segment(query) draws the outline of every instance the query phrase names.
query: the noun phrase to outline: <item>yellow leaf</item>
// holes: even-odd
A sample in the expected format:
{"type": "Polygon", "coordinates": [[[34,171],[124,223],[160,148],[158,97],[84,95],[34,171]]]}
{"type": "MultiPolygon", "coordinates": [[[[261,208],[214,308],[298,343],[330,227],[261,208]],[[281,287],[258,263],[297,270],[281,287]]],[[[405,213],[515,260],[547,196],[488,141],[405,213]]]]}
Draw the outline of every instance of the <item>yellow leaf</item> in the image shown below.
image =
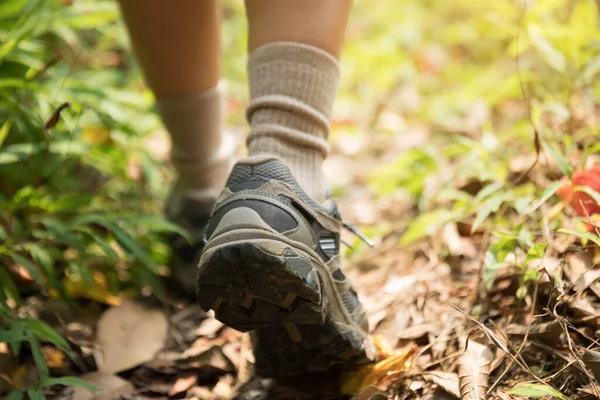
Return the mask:
{"type": "Polygon", "coordinates": [[[42,346],[42,352],[46,361],[47,366],[50,368],[64,368],[68,365],[68,361],[64,352],[54,347],[48,346],[42,346]]]}
{"type": "Polygon", "coordinates": [[[84,142],[91,144],[100,144],[105,142],[110,139],[109,130],[103,127],[88,126],[82,129],[82,138],[84,142]]]}
{"type": "Polygon", "coordinates": [[[1,147],[3,143],[9,132],[11,127],[11,123],[10,121],[6,121],[0,128],[0,145],[1,147]]]}
{"type": "Polygon", "coordinates": [[[109,291],[105,275],[98,271],[95,271],[93,275],[93,284],[89,287],[81,280],[73,280],[65,278],[64,285],[65,290],[68,296],[73,299],[79,299],[84,298],[112,306],[117,306],[122,303],[122,299],[109,291]]]}
{"type": "MultiPolygon", "coordinates": [[[[350,395],[354,395],[360,392],[369,386],[376,386],[388,375],[409,369],[411,365],[411,359],[417,349],[417,345],[410,345],[391,354],[386,358],[374,364],[366,365],[361,367],[356,371],[344,373],[342,376],[341,390],[343,394],[350,395]]],[[[375,344],[379,354],[385,354],[385,350],[382,352],[380,347],[384,342],[380,339],[376,339],[375,344]]]]}

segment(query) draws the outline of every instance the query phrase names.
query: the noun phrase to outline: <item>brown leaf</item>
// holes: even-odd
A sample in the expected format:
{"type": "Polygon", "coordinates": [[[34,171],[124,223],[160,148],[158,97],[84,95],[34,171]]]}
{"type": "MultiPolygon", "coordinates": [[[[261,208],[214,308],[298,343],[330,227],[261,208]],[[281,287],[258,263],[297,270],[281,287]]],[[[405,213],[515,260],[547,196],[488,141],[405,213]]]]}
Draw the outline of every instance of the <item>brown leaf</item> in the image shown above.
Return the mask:
{"type": "Polygon", "coordinates": [[[180,369],[199,369],[209,367],[216,368],[226,372],[232,372],[236,369],[231,361],[223,352],[220,346],[210,346],[210,345],[203,348],[197,347],[193,347],[187,350],[183,353],[181,358],[177,363],[180,369]]]}
{"type": "Polygon", "coordinates": [[[375,386],[374,385],[370,385],[363,390],[356,396],[355,400],[384,400],[388,399],[388,395],[375,386]]]}
{"type": "Polygon", "coordinates": [[[458,398],[460,396],[458,375],[454,373],[450,373],[441,371],[434,371],[430,372],[426,372],[421,375],[422,379],[428,382],[434,383],[447,392],[453,395],[458,398]]]}
{"type": "Polygon", "coordinates": [[[35,366],[30,362],[26,362],[16,367],[7,378],[11,389],[27,389],[34,388],[38,380],[37,373],[35,366]]]}
{"type": "Polygon", "coordinates": [[[590,384],[588,385],[587,385],[577,389],[580,392],[591,395],[592,396],[596,396],[597,394],[594,387],[590,384]]]}
{"type": "Polygon", "coordinates": [[[181,393],[185,392],[189,389],[196,383],[198,379],[196,374],[185,374],[177,379],[172,388],[169,392],[169,396],[174,396],[181,393]]]}
{"type": "Polygon", "coordinates": [[[477,252],[472,240],[467,238],[462,237],[459,233],[457,223],[451,222],[446,224],[442,230],[441,236],[449,251],[452,256],[461,256],[474,257],[477,252]]]}
{"type": "Polygon", "coordinates": [[[591,371],[597,381],[600,382],[600,352],[588,350],[583,354],[583,360],[585,364],[591,371]]]}
{"type": "Polygon", "coordinates": [[[527,326],[514,324],[510,325],[506,329],[506,333],[509,335],[514,335],[523,336],[527,335],[531,338],[535,338],[548,344],[557,344],[561,342],[561,335],[563,332],[562,328],[559,322],[555,320],[547,323],[535,324],[531,326],[527,326]]]}
{"type": "Polygon", "coordinates": [[[232,392],[233,380],[233,376],[229,375],[226,375],[221,377],[215,386],[212,392],[220,398],[229,398],[232,392]]]}
{"type": "Polygon", "coordinates": [[[134,389],[133,385],[129,382],[118,376],[99,372],[91,372],[78,377],[82,380],[100,389],[100,392],[91,392],[87,389],[80,387],[73,387],[71,400],[85,400],[118,398],[123,394],[132,393],[134,389]]]}
{"type": "Polygon", "coordinates": [[[600,310],[596,309],[592,304],[587,298],[572,298],[567,301],[567,304],[569,307],[577,317],[585,318],[588,317],[596,317],[600,318],[600,310]]]}
{"type": "Polygon", "coordinates": [[[565,257],[566,262],[564,270],[565,274],[574,286],[576,291],[580,291],[589,288],[598,296],[600,297],[600,282],[596,281],[600,279],[600,268],[594,268],[593,256],[592,252],[583,253],[581,252],[569,254],[565,257]]]}
{"type": "Polygon", "coordinates": [[[163,348],[167,337],[168,322],[163,313],[159,311],[146,309],[139,304],[132,302],[126,302],[117,307],[111,307],[103,314],[98,322],[98,328],[96,340],[100,350],[95,354],[95,358],[101,372],[110,373],[117,373],[130,369],[153,359],[156,353],[163,348]]]}
{"type": "Polygon", "coordinates": [[[439,328],[433,323],[426,323],[413,326],[400,332],[397,339],[418,339],[424,336],[429,333],[435,332],[439,332],[439,328]]]}
{"type": "Polygon", "coordinates": [[[190,388],[188,391],[188,398],[193,398],[201,400],[214,400],[214,397],[211,391],[204,387],[197,386],[190,388]]]}
{"type": "Polygon", "coordinates": [[[18,360],[10,351],[7,343],[0,343],[0,393],[8,392],[11,387],[10,383],[11,379],[10,374],[15,371],[18,365],[18,360]]]}
{"type": "Polygon", "coordinates": [[[490,365],[494,357],[492,353],[487,346],[481,344],[473,341],[467,341],[467,348],[459,361],[459,372],[458,374],[461,399],[475,400],[486,399],[490,369],[490,365]]]}
{"type": "Polygon", "coordinates": [[[222,329],[224,325],[218,320],[214,318],[208,317],[202,321],[200,325],[195,332],[197,336],[212,338],[216,337],[217,333],[222,329]]]}
{"type": "Polygon", "coordinates": [[[52,113],[52,114],[48,120],[44,123],[43,128],[46,130],[53,128],[58,122],[59,121],[61,112],[65,109],[71,107],[71,103],[67,102],[66,102],[62,104],[52,113]]]}

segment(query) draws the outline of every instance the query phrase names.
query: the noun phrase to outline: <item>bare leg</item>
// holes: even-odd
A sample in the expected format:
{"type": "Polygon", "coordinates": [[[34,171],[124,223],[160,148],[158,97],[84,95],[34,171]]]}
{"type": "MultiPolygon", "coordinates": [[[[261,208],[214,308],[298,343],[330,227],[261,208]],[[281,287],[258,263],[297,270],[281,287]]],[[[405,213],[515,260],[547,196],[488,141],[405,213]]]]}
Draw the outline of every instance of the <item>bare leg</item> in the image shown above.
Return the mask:
{"type": "Polygon", "coordinates": [[[352,2],[351,0],[302,0],[292,1],[270,0],[246,0],[246,6],[249,23],[249,50],[252,51],[260,46],[271,42],[284,41],[296,42],[311,45],[326,51],[335,57],[339,59],[343,44],[348,17],[352,2]]]}
{"type": "Polygon", "coordinates": [[[144,72],[148,84],[158,99],[196,93],[208,89],[216,87],[220,78],[220,14],[219,5],[216,0],[186,0],[168,1],[120,0],[121,9],[129,31],[135,52],[144,72]]]}
{"type": "MultiPolygon", "coordinates": [[[[198,242],[201,243],[201,233],[216,198],[221,191],[232,166],[235,142],[222,134],[222,99],[218,85],[220,77],[220,12],[217,0],[179,0],[173,1],[119,0],[135,51],[147,82],[157,98],[156,108],[172,139],[171,161],[177,172],[177,179],[167,204],[167,215],[194,233],[198,242]]],[[[190,248],[182,238],[170,243],[173,257],[171,261],[172,277],[176,287],[191,298],[195,298],[195,270],[200,254],[201,246],[190,248]]]]}
{"type": "Polygon", "coordinates": [[[221,130],[221,95],[217,88],[220,77],[220,12],[217,0],[186,0],[168,1],[120,0],[122,11],[130,33],[134,49],[141,65],[148,84],[157,98],[156,107],[172,139],[171,161],[178,173],[178,184],[185,190],[209,190],[214,198],[221,189],[231,168],[233,147],[231,141],[224,140],[221,130]]]}

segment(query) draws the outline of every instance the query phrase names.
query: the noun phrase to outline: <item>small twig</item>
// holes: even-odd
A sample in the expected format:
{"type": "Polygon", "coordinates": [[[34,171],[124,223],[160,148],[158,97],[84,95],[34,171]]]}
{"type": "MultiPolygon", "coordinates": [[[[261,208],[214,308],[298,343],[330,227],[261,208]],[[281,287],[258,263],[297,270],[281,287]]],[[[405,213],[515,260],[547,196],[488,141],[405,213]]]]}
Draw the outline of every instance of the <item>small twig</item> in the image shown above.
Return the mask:
{"type": "Polygon", "coordinates": [[[527,6],[527,0],[524,0],[515,42],[515,60],[517,73],[519,80],[523,100],[526,104],[528,109],[528,116],[534,132],[534,145],[536,153],[536,157],[532,165],[515,180],[513,181],[513,185],[518,185],[533,169],[539,161],[541,149],[540,135],[531,116],[531,106],[528,101],[523,81],[520,66],[519,43],[522,25],[525,17],[527,6]]]}
{"type": "Polygon", "coordinates": [[[568,346],[571,353],[574,357],[582,369],[584,373],[588,379],[594,391],[596,397],[600,398],[600,392],[594,381],[594,379],[587,369],[583,360],[577,351],[573,347],[573,341],[570,336],[567,324],[569,323],[557,313],[556,309],[557,305],[551,310],[547,310],[553,315],[560,325],[563,330],[565,334],[568,346]]]}
{"type": "MultiPolygon", "coordinates": [[[[512,358],[507,366],[491,387],[489,388],[488,393],[490,393],[499,383],[502,378],[507,374],[514,363],[512,358]]],[[[533,300],[530,317],[532,318],[534,317],[536,302],[537,304],[537,298],[539,286],[539,278],[536,282],[534,289],[533,300]]],[[[519,357],[524,348],[528,338],[530,330],[528,330],[525,335],[522,342],[516,352],[516,356],[519,357]]]]}
{"type": "Polygon", "coordinates": [[[491,342],[503,351],[512,359],[524,370],[530,374],[534,379],[540,383],[545,384],[545,382],[535,374],[525,362],[523,359],[519,360],[516,356],[512,354],[508,348],[495,337],[495,333],[493,332],[482,323],[478,321],[464,312],[464,311],[454,305],[453,307],[479,327],[474,329],[480,329],[486,336],[491,342]]]}

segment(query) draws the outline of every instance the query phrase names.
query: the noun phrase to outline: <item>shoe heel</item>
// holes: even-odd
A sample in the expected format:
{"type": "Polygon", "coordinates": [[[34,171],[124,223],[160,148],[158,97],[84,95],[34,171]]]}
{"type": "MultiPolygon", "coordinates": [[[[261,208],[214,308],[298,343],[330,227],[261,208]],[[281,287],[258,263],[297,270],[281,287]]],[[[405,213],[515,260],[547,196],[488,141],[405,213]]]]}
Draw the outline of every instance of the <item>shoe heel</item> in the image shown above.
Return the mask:
{"type": "Polygon", "coordinates": [[[284,326],[292,342],[301,340],[295,324],[323,325],[326,317],[326,299],[322,294],[322,284],[319,276],[309,260],[286,244],[275,240],[262,239],[255,243],[239,242],[223,245],[211,250],[203,256],[199,268],[197,287],[197,297],[202,308],[207,311],[212,309],[217,319],[229,326],[242,332],[273,326],[284,326]]]}

